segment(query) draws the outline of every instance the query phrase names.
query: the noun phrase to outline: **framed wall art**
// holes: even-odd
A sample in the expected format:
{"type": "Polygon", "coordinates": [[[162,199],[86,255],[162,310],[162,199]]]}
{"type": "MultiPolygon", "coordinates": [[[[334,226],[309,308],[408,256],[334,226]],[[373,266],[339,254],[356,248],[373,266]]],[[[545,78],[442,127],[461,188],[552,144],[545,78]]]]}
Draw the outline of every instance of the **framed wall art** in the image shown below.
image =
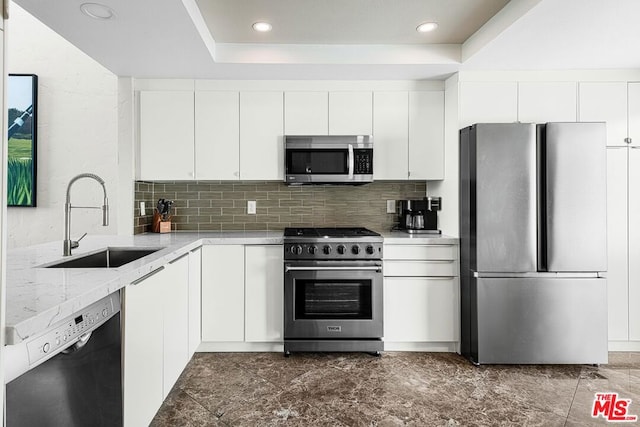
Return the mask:
{"type": "Polygon", "coordinates": [[[36,160],[37,134],[37,104],[38,76],[31,74],[9,74],[7,92],[8,114],[8,142],[7,189],[7,206],[13,206],[36,207],[36,180],[37,164],[36,160]]]}

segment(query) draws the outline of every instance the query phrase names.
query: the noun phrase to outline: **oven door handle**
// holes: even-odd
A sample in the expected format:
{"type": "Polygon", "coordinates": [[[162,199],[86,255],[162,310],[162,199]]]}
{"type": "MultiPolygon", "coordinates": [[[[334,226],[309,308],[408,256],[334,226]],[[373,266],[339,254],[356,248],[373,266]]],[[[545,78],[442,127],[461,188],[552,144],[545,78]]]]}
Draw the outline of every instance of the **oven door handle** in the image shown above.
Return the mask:
{"type": "Polygon", "coordinates": [[[347,266],[323,266],[315,267],[311,266],[307,267],[298,267],[285,265],[285,272],[292,271],[333,271],[337,270],[342,271],[371,271],[382,272],[382,266],[355,266],[351,267],[347,266]]]}

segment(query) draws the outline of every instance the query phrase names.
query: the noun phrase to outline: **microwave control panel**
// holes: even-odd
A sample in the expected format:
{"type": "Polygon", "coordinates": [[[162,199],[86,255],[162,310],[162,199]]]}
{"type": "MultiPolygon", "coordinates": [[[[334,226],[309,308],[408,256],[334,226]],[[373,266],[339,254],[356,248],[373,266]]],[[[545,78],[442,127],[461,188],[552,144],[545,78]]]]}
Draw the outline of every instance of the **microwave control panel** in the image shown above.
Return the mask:
{"type": "Polygon", "coordinates": [[[372,150],[366,149],[355,149],[354,152],[354,174],[372,174],[373,172],[372,167],[373,163],[372,154],[372,150]]]}

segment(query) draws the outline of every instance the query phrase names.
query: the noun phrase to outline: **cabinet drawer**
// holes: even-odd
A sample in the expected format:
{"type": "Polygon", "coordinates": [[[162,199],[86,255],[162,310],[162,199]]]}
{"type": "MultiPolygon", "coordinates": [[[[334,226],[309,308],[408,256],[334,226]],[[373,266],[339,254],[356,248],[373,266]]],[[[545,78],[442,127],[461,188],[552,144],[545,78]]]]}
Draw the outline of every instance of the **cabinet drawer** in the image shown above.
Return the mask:
{"type": "Polygon", "coordinates": [[[384,245],[384,258],[388,260],[453,260],[457,259],[457,246],[451,245],[384,245]]]}
{"type": "Polygon", "coordinates": [[[455,261],[397,261],[384,261],[383,266],[384,276],[407,277],[413,276],[414,277],[453,277],[458,276],[457,265],[455,261]]]}
{"type": "Polygon", "coordinates": [[[384,280],[384,340],[390,342],[449,342],[458,340],[458,283],[456,279],[398,278],[389,278],[384,280]]]}

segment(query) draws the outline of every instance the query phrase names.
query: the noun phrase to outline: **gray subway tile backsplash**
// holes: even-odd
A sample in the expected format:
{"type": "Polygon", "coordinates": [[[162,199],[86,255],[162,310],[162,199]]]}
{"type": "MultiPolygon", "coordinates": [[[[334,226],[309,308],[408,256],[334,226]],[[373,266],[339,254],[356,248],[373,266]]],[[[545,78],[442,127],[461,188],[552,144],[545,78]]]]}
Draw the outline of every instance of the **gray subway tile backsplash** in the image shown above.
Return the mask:
{"type": "Polygon", "coordinates": [[[153,209],[158,199],[162,198],[174,200],[172,231],[211,231],[280,230],[292,226],[362,226],[378,231],[388,231],[396,221],[396,215],[386,213],[386,200],[421,198],[426,195],[426,181],[381,181],[359,186],[288,186],[284,183],[269,181],[201,181],[187,182],[164,181],[158,182],[136,181],[134,196],[134,235],[151,231],[153,209]],[[247,200],[257,200],[257,214],[248,215],[246,211],[247,200]],[[139,208],[141,200],[147,204],[147,215],[141,216],[139,208]]]}

